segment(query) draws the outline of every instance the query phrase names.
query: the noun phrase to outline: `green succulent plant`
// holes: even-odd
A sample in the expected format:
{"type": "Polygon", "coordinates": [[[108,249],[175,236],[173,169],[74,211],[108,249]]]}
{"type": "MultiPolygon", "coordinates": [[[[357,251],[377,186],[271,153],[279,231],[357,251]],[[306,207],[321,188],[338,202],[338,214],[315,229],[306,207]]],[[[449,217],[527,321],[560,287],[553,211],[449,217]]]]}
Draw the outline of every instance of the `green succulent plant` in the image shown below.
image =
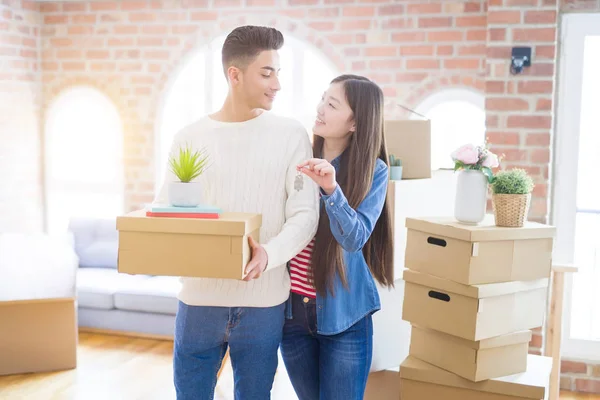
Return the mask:
{"type": "Polygon", "coordinates": [[[169,162],[170,168],[174,175],[182,182],[186,183],[190,182],[205,172],[205,171],[208,166],[208,162],[209,158],[205,148],[194,152],[189,145],[184,146],[186,147],[180,146],[178,155],[169,157],[169,162]]]}
{"type": "Polygon", "coordinates": [[[394,167],[398,167],[402,166],[402,160],[399,158],[397,158],[392,154],[389,155],[389,160],[390,166],[394,167]]]}
{"type": "Polygon", "coordinates": [[[515,168],[515,169],[501,171],[496,174],[492,186],[493,194],[529,194],[535,186],[533,180],[524,169],[515,168]]]}

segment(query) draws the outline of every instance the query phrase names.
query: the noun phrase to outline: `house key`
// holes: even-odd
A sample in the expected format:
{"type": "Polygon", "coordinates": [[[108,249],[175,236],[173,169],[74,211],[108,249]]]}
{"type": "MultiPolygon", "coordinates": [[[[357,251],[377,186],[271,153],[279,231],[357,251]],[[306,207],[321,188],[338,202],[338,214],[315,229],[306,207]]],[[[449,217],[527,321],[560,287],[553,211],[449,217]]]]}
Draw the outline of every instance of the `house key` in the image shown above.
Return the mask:
{"type": "Polygon", "coordinates": [[[303,189],[303,179],[302,172],[298,171],[294,181],[294,189],[297,191],[299,191],[303,189]]]}

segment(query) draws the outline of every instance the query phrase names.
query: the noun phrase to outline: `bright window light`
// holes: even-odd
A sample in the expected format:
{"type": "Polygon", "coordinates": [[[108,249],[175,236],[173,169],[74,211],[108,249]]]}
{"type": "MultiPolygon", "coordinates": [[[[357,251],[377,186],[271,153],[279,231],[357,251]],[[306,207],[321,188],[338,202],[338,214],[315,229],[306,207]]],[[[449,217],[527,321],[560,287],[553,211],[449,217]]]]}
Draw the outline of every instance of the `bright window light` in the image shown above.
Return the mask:
{"type": "Polygon", "coordinates": [[[53,232],[65,232],[71,217],[114,217],[123,212],[123,199],[122,124],[118,111],[109,98],[96,89],[89,87],[76,87],[64,91],[49,107],[45,127],[46,180],[48,231],[53,232]]]}

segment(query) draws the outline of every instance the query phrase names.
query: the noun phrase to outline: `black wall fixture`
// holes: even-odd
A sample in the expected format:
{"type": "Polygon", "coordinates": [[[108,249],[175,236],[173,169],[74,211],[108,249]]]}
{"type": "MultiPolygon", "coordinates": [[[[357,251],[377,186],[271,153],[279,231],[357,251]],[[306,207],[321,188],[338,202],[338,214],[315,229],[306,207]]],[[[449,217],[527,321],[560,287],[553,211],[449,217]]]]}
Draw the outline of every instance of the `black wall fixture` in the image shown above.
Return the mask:
{"type": "Polygon", "coordinates": [[[510,70],[513,75],[520,74],[525,67],[529,67],[531,64],[532,52],[531,47],[515,47],[512,49],[511,66],[510,70]]]}

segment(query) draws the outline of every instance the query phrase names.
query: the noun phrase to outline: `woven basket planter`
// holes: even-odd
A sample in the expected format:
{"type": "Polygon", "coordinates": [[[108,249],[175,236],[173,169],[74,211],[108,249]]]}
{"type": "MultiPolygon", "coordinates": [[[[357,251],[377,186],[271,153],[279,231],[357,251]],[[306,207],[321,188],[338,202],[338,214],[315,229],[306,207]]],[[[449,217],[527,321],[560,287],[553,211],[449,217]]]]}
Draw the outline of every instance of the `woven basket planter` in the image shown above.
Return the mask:
{"type": "Polygon", "coordinates": [[[496,226],[507,227],[522,227],[526,221],[530,205],[531,194],[493,194],[492,200],[496,226]]]}

